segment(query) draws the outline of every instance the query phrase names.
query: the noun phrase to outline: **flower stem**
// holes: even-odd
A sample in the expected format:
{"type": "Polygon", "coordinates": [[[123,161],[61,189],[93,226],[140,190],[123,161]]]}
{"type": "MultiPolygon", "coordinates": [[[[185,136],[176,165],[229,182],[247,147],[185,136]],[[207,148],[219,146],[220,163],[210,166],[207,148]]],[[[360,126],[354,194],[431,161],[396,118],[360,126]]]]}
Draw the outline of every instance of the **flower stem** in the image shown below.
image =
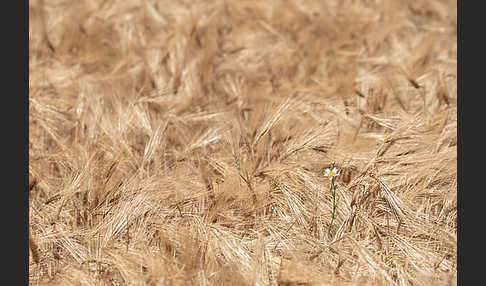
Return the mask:
{"type": "Polygon", "coordinates": [[[331,229],[333,225],[335,219],[335,215],[337,207],[336,198],[336,193],[335,176],[331,181],[331,185],[330,189],[332,197],[333,206],[332,211],[331,222],[328,228],[328,236],[330,236],[331,229]]]}

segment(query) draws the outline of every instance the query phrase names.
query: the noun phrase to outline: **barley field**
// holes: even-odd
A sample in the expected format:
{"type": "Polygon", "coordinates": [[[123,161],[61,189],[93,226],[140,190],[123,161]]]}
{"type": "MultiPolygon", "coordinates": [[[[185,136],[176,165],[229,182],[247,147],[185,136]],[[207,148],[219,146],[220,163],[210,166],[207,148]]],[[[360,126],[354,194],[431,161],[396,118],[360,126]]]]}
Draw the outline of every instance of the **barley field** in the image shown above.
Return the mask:
{"type": "Polygon", "coordinates": [[[29,0],[29,285],[34,285],[457,285],[457,1],[444,0],[294,0],[123,0],[29,0]]]}

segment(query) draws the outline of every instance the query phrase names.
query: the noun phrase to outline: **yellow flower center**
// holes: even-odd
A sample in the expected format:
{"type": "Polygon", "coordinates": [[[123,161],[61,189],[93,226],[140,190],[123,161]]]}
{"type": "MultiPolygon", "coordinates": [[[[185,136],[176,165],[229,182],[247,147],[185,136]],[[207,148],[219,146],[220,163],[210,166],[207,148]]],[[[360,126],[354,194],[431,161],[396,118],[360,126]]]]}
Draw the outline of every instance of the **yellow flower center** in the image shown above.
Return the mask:
{"type": "Polygon", "coordinates": [[[329,174],[330,177],[332,177],[336,174],[332,171],[330,171],[329,174]]]}

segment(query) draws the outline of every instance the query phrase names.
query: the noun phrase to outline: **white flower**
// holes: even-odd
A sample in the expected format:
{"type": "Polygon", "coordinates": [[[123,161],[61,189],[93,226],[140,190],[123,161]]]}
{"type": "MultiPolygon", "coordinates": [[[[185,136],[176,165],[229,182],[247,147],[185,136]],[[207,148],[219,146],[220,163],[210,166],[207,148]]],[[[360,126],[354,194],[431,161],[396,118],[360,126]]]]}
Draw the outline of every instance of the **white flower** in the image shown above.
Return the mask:
{"type": "Polygon", "coordinates": [[[328,168],[325,171],[324,175],[327,177],[329,177],[330,180],[332,180],[332,178],[339,175],[338,169],[337,168],[333,168],[332,170],[328,168]]]}
{"type": "Polygon", "coordinates": [[[367,181],[361,181],[361,183],[360,183],[363,187],[363,193],[366,194],[368,193],[367,189],[368,185],[369,185],[367,181]]]}

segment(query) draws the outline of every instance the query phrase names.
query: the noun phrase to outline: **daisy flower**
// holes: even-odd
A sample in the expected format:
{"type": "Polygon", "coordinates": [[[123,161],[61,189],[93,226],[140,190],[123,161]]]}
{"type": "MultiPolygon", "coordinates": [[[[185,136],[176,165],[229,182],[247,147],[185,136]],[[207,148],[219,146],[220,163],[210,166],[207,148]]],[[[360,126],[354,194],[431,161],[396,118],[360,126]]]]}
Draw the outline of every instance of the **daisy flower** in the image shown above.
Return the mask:
{"type": "Polygon", "coordinates": [[[363,187],[363,191],[366,195],[367,193],[367,189],[368,185],[369,185],[367,181],[361,181],[361,183],[360,183],[363,187]]]}
{"type": "Polygon", "coordinates": [[[325,171],[324,175],[327,177],[329,177],[330,180],[332,180],[332,178],[338,176],[339,174],[339,173],[337,168],[333,168],[332,170],[329,168],[328,167],[325,171]]]}

